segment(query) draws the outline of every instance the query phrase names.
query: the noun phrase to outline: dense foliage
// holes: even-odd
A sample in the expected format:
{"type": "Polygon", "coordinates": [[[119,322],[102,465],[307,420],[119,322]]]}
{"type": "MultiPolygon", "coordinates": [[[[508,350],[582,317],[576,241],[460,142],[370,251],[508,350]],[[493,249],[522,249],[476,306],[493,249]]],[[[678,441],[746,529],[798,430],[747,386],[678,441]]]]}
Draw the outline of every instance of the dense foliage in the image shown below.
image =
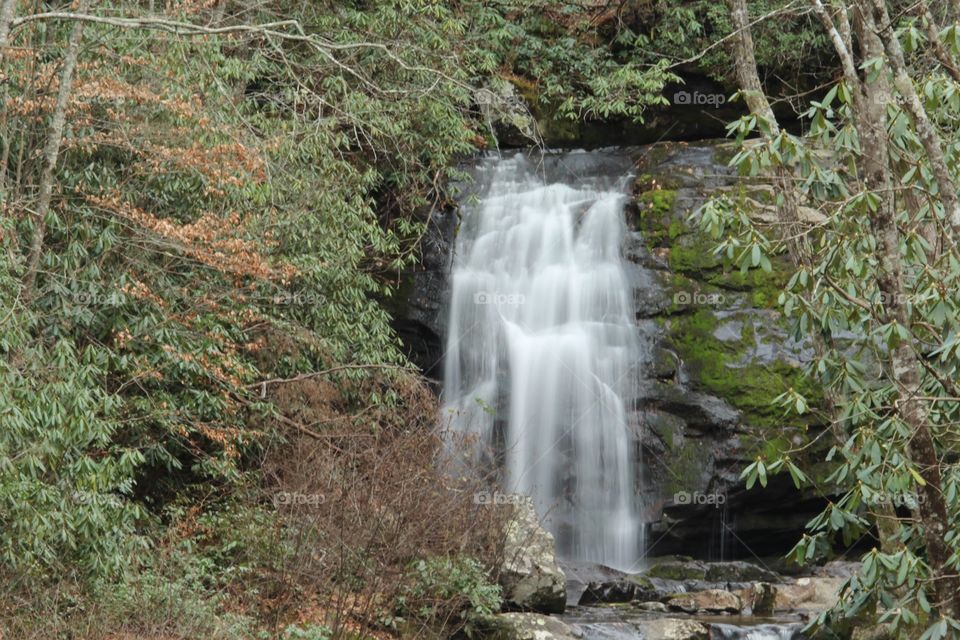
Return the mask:
{"type": "MultiPolygon", "coordinates": [[[[0,252],[0,547],[7,616],[23,611],[13,594],[34,593],[43,608],[71,611],[17,629],[18,636],[59,634],[87,609],[43,600],[42,593],[62,593],[66,579],[84,593],[97,589],[101,624],[124,620],[136,629],[188,637],[238,637],[245,617],[224,618],[223,589],[267,589],[239,569],[273,576],[281,563],[299,563],[300,547],[323,527],[277,514],[264,493],[271,482],[289,481],[289,470],[267,478],[271,456],[289,456],[290,442],[348,428],[378,439],[363,452],[335,446],[345,462],[330,473],[352,474],[376,487],[360,454],[397,455],[391,411],[409,422],[433,415],[401,373],[405,366],[384,305],[416,257],[416,244],[432,211],[448,205],[444,190],[460,158],[488,145],[492,133],[475,96],[480,88],[510,82],[536,88],[544,100],[570,116],[617,115],[640,118],[668,77],[658,65],[646,65],[629,43],[598,33],[591,8],[561,1],[535,13],[516,0],[444,2],[421,0],[289,3],[167,3],[162,13],[127,3],[78,3],[72,16],[43,15],[46,4],[8,1],[2,3],[10,40],[4,43],[0,252]],[[299,373],[324,386],[289,386],[299,373]],[[222,518],[238,509],[253,529],[222,518]],[[312,422],[303,419],[319,406],[326,413],[312,422]],[[412,419],[403,406],[417,406],[423,415],[412,419]]],[[[435,561],[409,576],[414,592],[445,592],[466,580],[478,590],[463,606],[489,609],[494,601],[481,564],[469,559],[453,567],[435,561]]],[[[358,589],[370,583],[360,536],[346,556],[358,589]]],[[[414,459],[426,481],[435,471],[429,443],[417,442],[426,456],[414,459]]],[[[408,564],[432,549],[400,546],[395,561],[408,564]]],[[[277,580],[265,578],[270,597],[277,597],[277,580]]],[[[445,505],[437,491],[420,497],[445,505]]],[[[292,628],[283,637],[314,637],[292,628]]]]}
{"type": "MultiPolygon", "coordinates": [[[[898,20],[896,31],[865,31],[885,22],[881,3],[851,3],[823,22],[841,24],[846,12],[870,17],[855,50],[861,76],[849,64],[843,78],[804,113],[808,133],[801,138],[782,131],[757,112],[730,125],[739,141],[759,132],[761,141],[749,141],[731,163],[749,177],[785,171],[789,187],[778,197],[783,208],[791,197],[812,209],[796,236],[787,238],[783,227],[763,227],[731,199],[719,198],[700,212],[700,223],[719,240],[718,249],[744,268],[770,268],[770,256],[793,245],[797,267],[779,301],[785,314],[794,320],[794,337],[815,342],[818,353],[808,372],[822,382],[831,402],[828,460],[833,470],[829,477],[809,477],[796,464],[800,449],[759,457],[742,472],[749,486],[766,485],[770,474],[789,471],[797,485],[812,484],[824,496],[841,496],[807,525],[809,530],[790,555],[801,564],[829,555],[832,549],[870,536],[877,545],[863,557],[863,569],[847,582],[839,605],[817,621],[835,630],[878,618],[898,637],[955,638],[960,625],[952,580],[960,566],[957,525],[960,508],[955,430],[958,408],[956,391],[960,268],[957,245],[956,180],[959,148],[954,135],[960,122],[960,77],[945,63],[930,56],[938,48],[955,61],[959,53],[956,25],[927,30],[925,20],[898,20]]],[[[793,388],[780,398],[787,412],[808,412],[810,400],[793,388]]]]}

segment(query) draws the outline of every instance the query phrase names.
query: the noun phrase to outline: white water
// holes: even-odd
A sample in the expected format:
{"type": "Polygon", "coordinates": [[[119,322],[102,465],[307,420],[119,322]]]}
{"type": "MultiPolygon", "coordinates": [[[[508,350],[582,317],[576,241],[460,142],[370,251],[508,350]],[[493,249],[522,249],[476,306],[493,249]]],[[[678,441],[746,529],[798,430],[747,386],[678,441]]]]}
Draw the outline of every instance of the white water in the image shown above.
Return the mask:
{"type": "Polygon", "coordinates": [[[720,640],[798,640],[803,637],[801,633],[802,624],[796,623],[792,624],[768,624],[744,627],[722,624],[711,624],[711,637],[720,640]]]}
{"type": "Polygon", "coordinates": [[[643,547],[636,480],[634,441],[629,432],[623,400],[639,355],[631,292],[624,273],[621,249],[625,231],[624,213],[625,195],[618,189],[591,184],[546,184],[521,156],[494,162],[488,188],[477,206],[468,207],[455,246],[445,367],[444,404],[455,430],[474,435],[498,460],[503,490],[530,495],[547,526],[555,535],[561,556],[636,571],[643,547]]]}

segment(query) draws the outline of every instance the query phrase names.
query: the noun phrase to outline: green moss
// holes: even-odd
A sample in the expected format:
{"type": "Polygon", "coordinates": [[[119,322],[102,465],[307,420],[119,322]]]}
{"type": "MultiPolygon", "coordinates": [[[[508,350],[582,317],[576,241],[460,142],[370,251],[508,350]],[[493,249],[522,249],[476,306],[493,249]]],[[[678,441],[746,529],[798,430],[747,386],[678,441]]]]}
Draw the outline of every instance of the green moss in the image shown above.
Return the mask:
{"type": "Polygon", "coordinates": [[[766,440],[763,444],[761,450],[761,454],[764,458],[773,460],[778,458],[792,447],[788,437],[782,435],[766,440]]]}
{"type": "Polygon", "coordinates": [[[675,219],[673,215],[673,208],[677,191],[655,187],[642,192],[637,198],[640,226],[649,247],[663,246],[667,238],[672,240],[686,231],[681,221],[675,219]]]}
{"type": "Polygon", "coordinates": [[[663,478],[663,490],[665,495],[672,495],[680,492],[689,491],[691,487],[697,486],[704,468],[709,464],[712,454],[708,447],[703,446],[703,441],[692,438],[685,438],[678,444],[676,439],[672,444],[669,454],[669,463],[670,473],[663,478]]]}
{"type": "Polygon", "coordinates": [[[685,580],[705,580],[706,568],[703,564],[695,563],[667,561],[655,565],[645,572],[647,577],[681,581],[685,580]]]}
{"type": "Polygon", "coordinates": [[[692,314],[678,317],[679,326],[672,332],[675,346],[694,377],[705,390],[724,399],[743,412],[746,422],[753,426],[775,426],[782,422],[783,410],[774,401],[776,397],[792,388],[805,395],[812,404],[822,403],[822,393],[818,386],[804,375],[801,369],[779,360],[764,364],[750,359],[749,351],[756,343],[756,331],[750,317],[742,318],[743,326],[739,340],[721,341],[712,335],[721,322],[712,309],[700,308],[692,314]]]}
{"type": "Polygon", "coordinates": [[[744,273],[737,269],[727,269],[723,271],[711,274],[707,278],[707,282],[722,289],[749,292],[751,305],[757,308],[771,308],[776,306],[779,295],[785,288],[790,268],[784,256],[776,256],[772,262],[773,269],[769,272],[759,269],[751,269],[744,273]]]}
{"type": "Polygon", "coordinates": [[[646,577],[642,575],[633,575],[629,577],[633,582],[637,584],[640,588],[648,590],[654,590],[655,588],[652,582],[646,577]]]}
{"type": "Polygon", "coordinates": [[[703,275],[721,266],[722,262],[720,258],[713,253],[713,247],[712,243],[697,241],[686,241],[692,236],[684,236],[682,240],[671,247],[668,256],[668,263],[671,269],[675,272],[697,275],[703,275]]]}
{"type": "Polygon", "coordinates": [[[672,240],[687,232],[688,230],[687,226],[679,220],[675,220],[670,223],[668,231],[669,238],[672,240]]]}

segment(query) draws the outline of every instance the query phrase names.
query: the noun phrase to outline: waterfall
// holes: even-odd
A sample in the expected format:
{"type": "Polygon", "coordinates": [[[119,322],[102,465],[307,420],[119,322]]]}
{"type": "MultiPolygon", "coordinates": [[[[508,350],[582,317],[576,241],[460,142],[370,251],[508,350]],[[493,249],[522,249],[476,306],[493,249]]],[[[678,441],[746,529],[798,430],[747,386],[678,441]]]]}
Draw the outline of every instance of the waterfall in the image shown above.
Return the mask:
{"type": "Polygon", "coordinates": [[[631,289],[627,281],[621,249],[626,229],[624,218],[626,169],[619,166],[618,183],[598,177],[568,176],[565,182],[548,182],[526,157],[519,156],[484,164],[486,186],[476,203],[466,203],[453,259],[445,364],[444,409],[454,431],[473,436],[481,448],[490,451],[504,491],[530,495],[549,530],[555,535],[560,556],[635,571],[643,550],[636,471],[636,439],[630,432],[624,400],[634,378],[639,352],[631,289]]]}
{"type": "Polygon", "coordinates": [[[802,633],[803,624],[794,623],[792,624],[766,624],[742,627],[724,624],[712,624],[710,628],[711,632],[711,637],[720,640],[800,640],[805,637],[802,633]]]}

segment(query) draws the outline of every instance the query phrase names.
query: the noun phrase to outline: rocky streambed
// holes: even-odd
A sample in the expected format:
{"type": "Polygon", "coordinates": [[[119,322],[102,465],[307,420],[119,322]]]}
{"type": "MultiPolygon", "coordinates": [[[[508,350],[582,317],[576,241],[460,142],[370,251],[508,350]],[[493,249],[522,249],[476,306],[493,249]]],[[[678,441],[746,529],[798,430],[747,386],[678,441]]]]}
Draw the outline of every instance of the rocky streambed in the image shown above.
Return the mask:
{"type": "MultiPolygon", "coordinates": [[[[492,640],[565,640],[576,638],[587,640],[697,640],[730,639],[759,640],[798,640],[810,637],[804,630],[812,618],[834,605],[845,580],[857,566],[850,562],[831,562],[801,574],[789,575],[770,569],[761,561],[707,562],[679,556],[652,558],[637,572],[625,572],[594,564],[557,561],[551,535],[541,527],[531,503],[518,499],[506,538],[500,577],[507,611],[489,619],[484,636],[492,640]]],[[[821,637],[837,637],[824,629],[821,637]]]]}

